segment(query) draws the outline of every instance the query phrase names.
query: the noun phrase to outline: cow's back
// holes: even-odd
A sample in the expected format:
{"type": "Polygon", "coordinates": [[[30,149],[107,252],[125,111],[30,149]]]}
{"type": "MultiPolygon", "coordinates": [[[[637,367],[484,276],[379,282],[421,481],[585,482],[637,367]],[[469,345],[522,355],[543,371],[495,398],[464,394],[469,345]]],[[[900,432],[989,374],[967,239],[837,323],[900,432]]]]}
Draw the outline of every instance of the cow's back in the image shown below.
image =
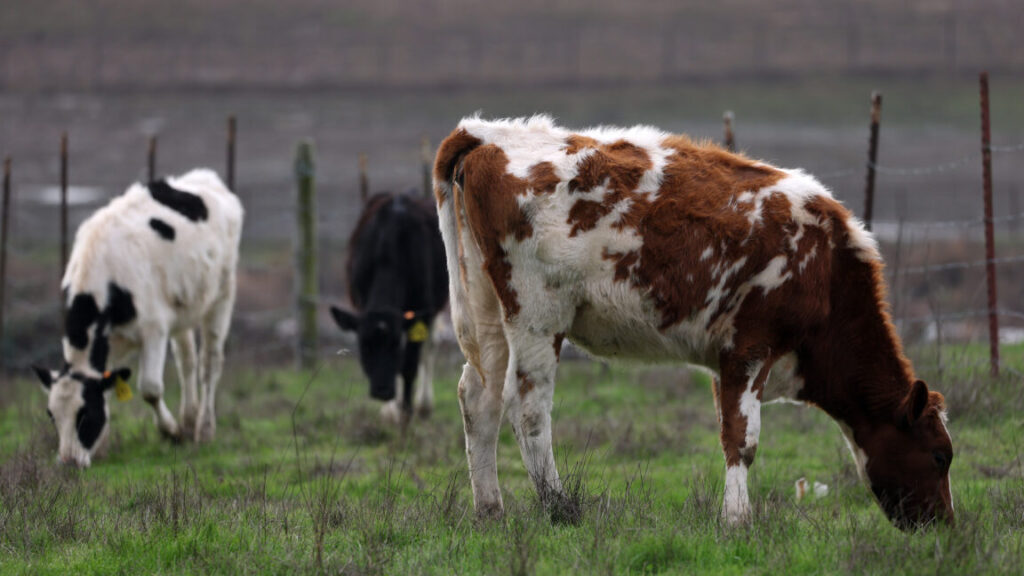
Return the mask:
{"type": "Polygon", "coordinates": [[[375,305],[374,296],[381,286],[374,286],[378,282],[403,285],[398,302],[384,302],[384,306],[398,306],[405,310],[419,310],[435,314],[446,305],[448,296],[444,246],[438,230],[436,210],[431,202],[411,195],[383,192],[374,195],[368,200],[349,240],[349,251],[346,266],[350,298],[356,309],[364,310],[375,305]]]}
{"type": "Polygon", "coordinates": [[[211,170],[195,170],[180,177],[147,185],[136,184],[83,222],[78,231],[62,284],[68,295],[69,304],[76,294],[92,294],[101,309],[108,300],[111,283],[127,291],[135,302],[144,302],[146,306],[137,306],[138,322],[168,324],[174,329],[194,325],[224,291],[237,262],[243,217],[242,205],[211,170]]]}
{"type": "Polygon", "coordinates": [[[819,182],[797,170],[785,170],[649,128],[599,129],[572,134],[542,117],[527,120],[491,121],[469,118],[441,145],[435,170],[440,206],[451,211],[448,258],[485,270],[490,285],[481,285],[474,269],[451,275],[453,291],[493,290],[508,323],[520,321],[536,332],[561,333],[567,329],[570,339],[598,355],[653,359],[680,359],[715,366],[718,352],[734,345],[737,332],[752,329],[776,332],[770,338],[782,339],[824,320],[827,314],[834,248],[850,248],[866,259],[878,258],[873,241],[819,182]]]}

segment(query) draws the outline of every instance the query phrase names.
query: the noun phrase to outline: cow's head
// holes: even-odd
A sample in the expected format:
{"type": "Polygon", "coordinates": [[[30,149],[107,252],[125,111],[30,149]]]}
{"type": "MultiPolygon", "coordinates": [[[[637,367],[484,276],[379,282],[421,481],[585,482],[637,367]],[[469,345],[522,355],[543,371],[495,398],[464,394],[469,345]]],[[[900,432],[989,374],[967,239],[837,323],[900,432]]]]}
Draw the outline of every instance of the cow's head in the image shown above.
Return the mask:
{"type": "Polygon", "coordinates": [[[402,353],[405,343],[407,330],[420,320],[422,315],[415,312],[402,312],[397,309],[387,309],[368,311],[361,315],[331,306],[331,315],[342,330],[355,332],[358,340],[360,362],[364,372],[370,380],[370,397],[383,401],[393,400],[397,394],[396,381],[402,363],[402,353]]]}
{"type": "Polygon", "coordinates": [[[112,389],[119,379],[129,379],[132,370],[126,368],[106,373],[96,378],[72,370],[67,366],[61,371],[52,371],[37,367],[33,367],[48,398],[47,411],[56,428],[59,440],[58,459],[60,463],[84,468],[89,466],[96,451],[106,440],[109,422],[109,410],[107,405],[106,392],[112,389]]]}
{"type": "Polygon", "coordinates": [[[950,488],[949,471],[953,456],[952,443],[945,425],[944,401],[941,394],[929,391],[925,383],[919,380],[912,385],[909,395],[899,404],[891,421],[878,424],[865,431],[858,432],[858,443],[867,457],[865,468],[866,480],[882,508],[893,523],[901,529],[911,530],[938,520],[952,523],[954,519],[953,504],[950,488]]]}

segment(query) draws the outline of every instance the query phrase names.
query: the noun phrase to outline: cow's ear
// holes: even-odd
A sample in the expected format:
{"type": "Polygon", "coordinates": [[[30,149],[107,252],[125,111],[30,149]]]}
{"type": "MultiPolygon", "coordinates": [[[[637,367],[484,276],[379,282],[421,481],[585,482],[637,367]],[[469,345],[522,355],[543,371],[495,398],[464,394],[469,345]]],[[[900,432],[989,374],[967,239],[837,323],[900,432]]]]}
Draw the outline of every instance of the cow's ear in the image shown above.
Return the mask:
{"type": "Polygon", "coordinates": [[[56,372],[45,369],[35,365],[31,367],[38,377],[45,392],[48,392],[51,386],[58,376],[56,372]]]}
{"type": "Polygon", "coordinates": [[[331,306],[330,311],[333,318],[338,326],[344,331],[355,331],[358,329],[359,319],[356,315],[335,306],[331,306]]]}
{"type": "Polygon", "coordinates": [[[104,372],[101,382],[102,391],[107,391],[115,386],[119,380],[127,381],[131,375],[131,369],[125,367],[112,371],[104,372]]]}
{"type": "Polygon", "coordinates": [[[909,393],[905,401],[905,421],[907,425],[912,425],[920,418],[928,404],[929,396],[929,391],[925,382],[917,379],[913,384],[909,393]]]}

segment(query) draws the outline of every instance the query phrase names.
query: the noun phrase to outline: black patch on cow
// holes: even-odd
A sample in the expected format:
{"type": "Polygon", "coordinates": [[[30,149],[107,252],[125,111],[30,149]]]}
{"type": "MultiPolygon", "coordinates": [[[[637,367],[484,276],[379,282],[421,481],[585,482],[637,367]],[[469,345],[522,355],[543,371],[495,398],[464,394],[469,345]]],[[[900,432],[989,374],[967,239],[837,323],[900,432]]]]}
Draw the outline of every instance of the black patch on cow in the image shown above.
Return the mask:
{"type": "Polygon", "coordinates": [[[207,206],[198,195],[179,190],[171,186],[164,180],[159,180],[148,185],[151,196],[158,202],[179,213],[194,222],[207,220],[208,216],[207,206]]]}
{"type": "Polygon", "coordinates": [[[155,218],[151,218],[149,221],[149,226],[156,231],[159,236],[168,241],[174,241],[176,233],[174,228],[162,220],[155,218]]]}
{"type": "Polygon", "coordinates": [[[135,319],[137,314],[133,301],[132,294],[115,283],[111,281],[108,286],[108,298],[106,314],[107,314],[111,325],[115,327],[125,324],[135,319]]]}
{"type": "Polygon", "coordinates": [[[70,344],[75,348],[83,351],[88,345],[89,340],[88,331],[89,327],[98,319],[100,312],[94,297],[86,292],[75,295],[66,315],[66,335],[70,344]]]}
{"type": "Polygon", "coordinates": [[[105,371],[107,362],[109,355],[109,342],[107,333],[107,317],[102,317],[98,323],[95,332],[89,356],[89,362],[93,369],[101,373],[105,371]]]}
{"type": "Polygon", "coordinates": [[[102,432],[107,420],[105,410],[105,399],[102,386],[99,382],[90,379],[83,388],[83,395],[84,404],[76,414],[76,428],[79,440],[86,449],[91,449],[98,439],[102,432]]]}

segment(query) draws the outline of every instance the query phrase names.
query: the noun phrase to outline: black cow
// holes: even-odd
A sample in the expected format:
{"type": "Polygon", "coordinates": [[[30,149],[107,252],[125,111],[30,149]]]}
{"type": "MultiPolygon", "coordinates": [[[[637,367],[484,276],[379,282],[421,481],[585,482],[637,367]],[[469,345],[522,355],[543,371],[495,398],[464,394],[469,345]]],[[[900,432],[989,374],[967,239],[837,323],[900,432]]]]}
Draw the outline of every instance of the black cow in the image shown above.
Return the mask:
{"type": "Polygon", "coordinates": [[[407,194],[381,192],[369,198],[350,239],[347,272],[351,302],[358,312],[354,313],[332,306],[331,313],[341,330],[357,332],[360,363],[370,382],[370,396],[389,403],[381,410],[386,417],[407,421],[413,410],[413,391],[418,371],[422,369],[423,377],[416,399],[416,409],[423,415],[429,415],[433,402],[432,375],[435,354],[430,337],[434,320],[448,302],[448,279],[443,242],[439,232],[436,210],[432,201],[407,194]],[[401,374],[403,386],[398,389],[397,378],[401,374]]]}

